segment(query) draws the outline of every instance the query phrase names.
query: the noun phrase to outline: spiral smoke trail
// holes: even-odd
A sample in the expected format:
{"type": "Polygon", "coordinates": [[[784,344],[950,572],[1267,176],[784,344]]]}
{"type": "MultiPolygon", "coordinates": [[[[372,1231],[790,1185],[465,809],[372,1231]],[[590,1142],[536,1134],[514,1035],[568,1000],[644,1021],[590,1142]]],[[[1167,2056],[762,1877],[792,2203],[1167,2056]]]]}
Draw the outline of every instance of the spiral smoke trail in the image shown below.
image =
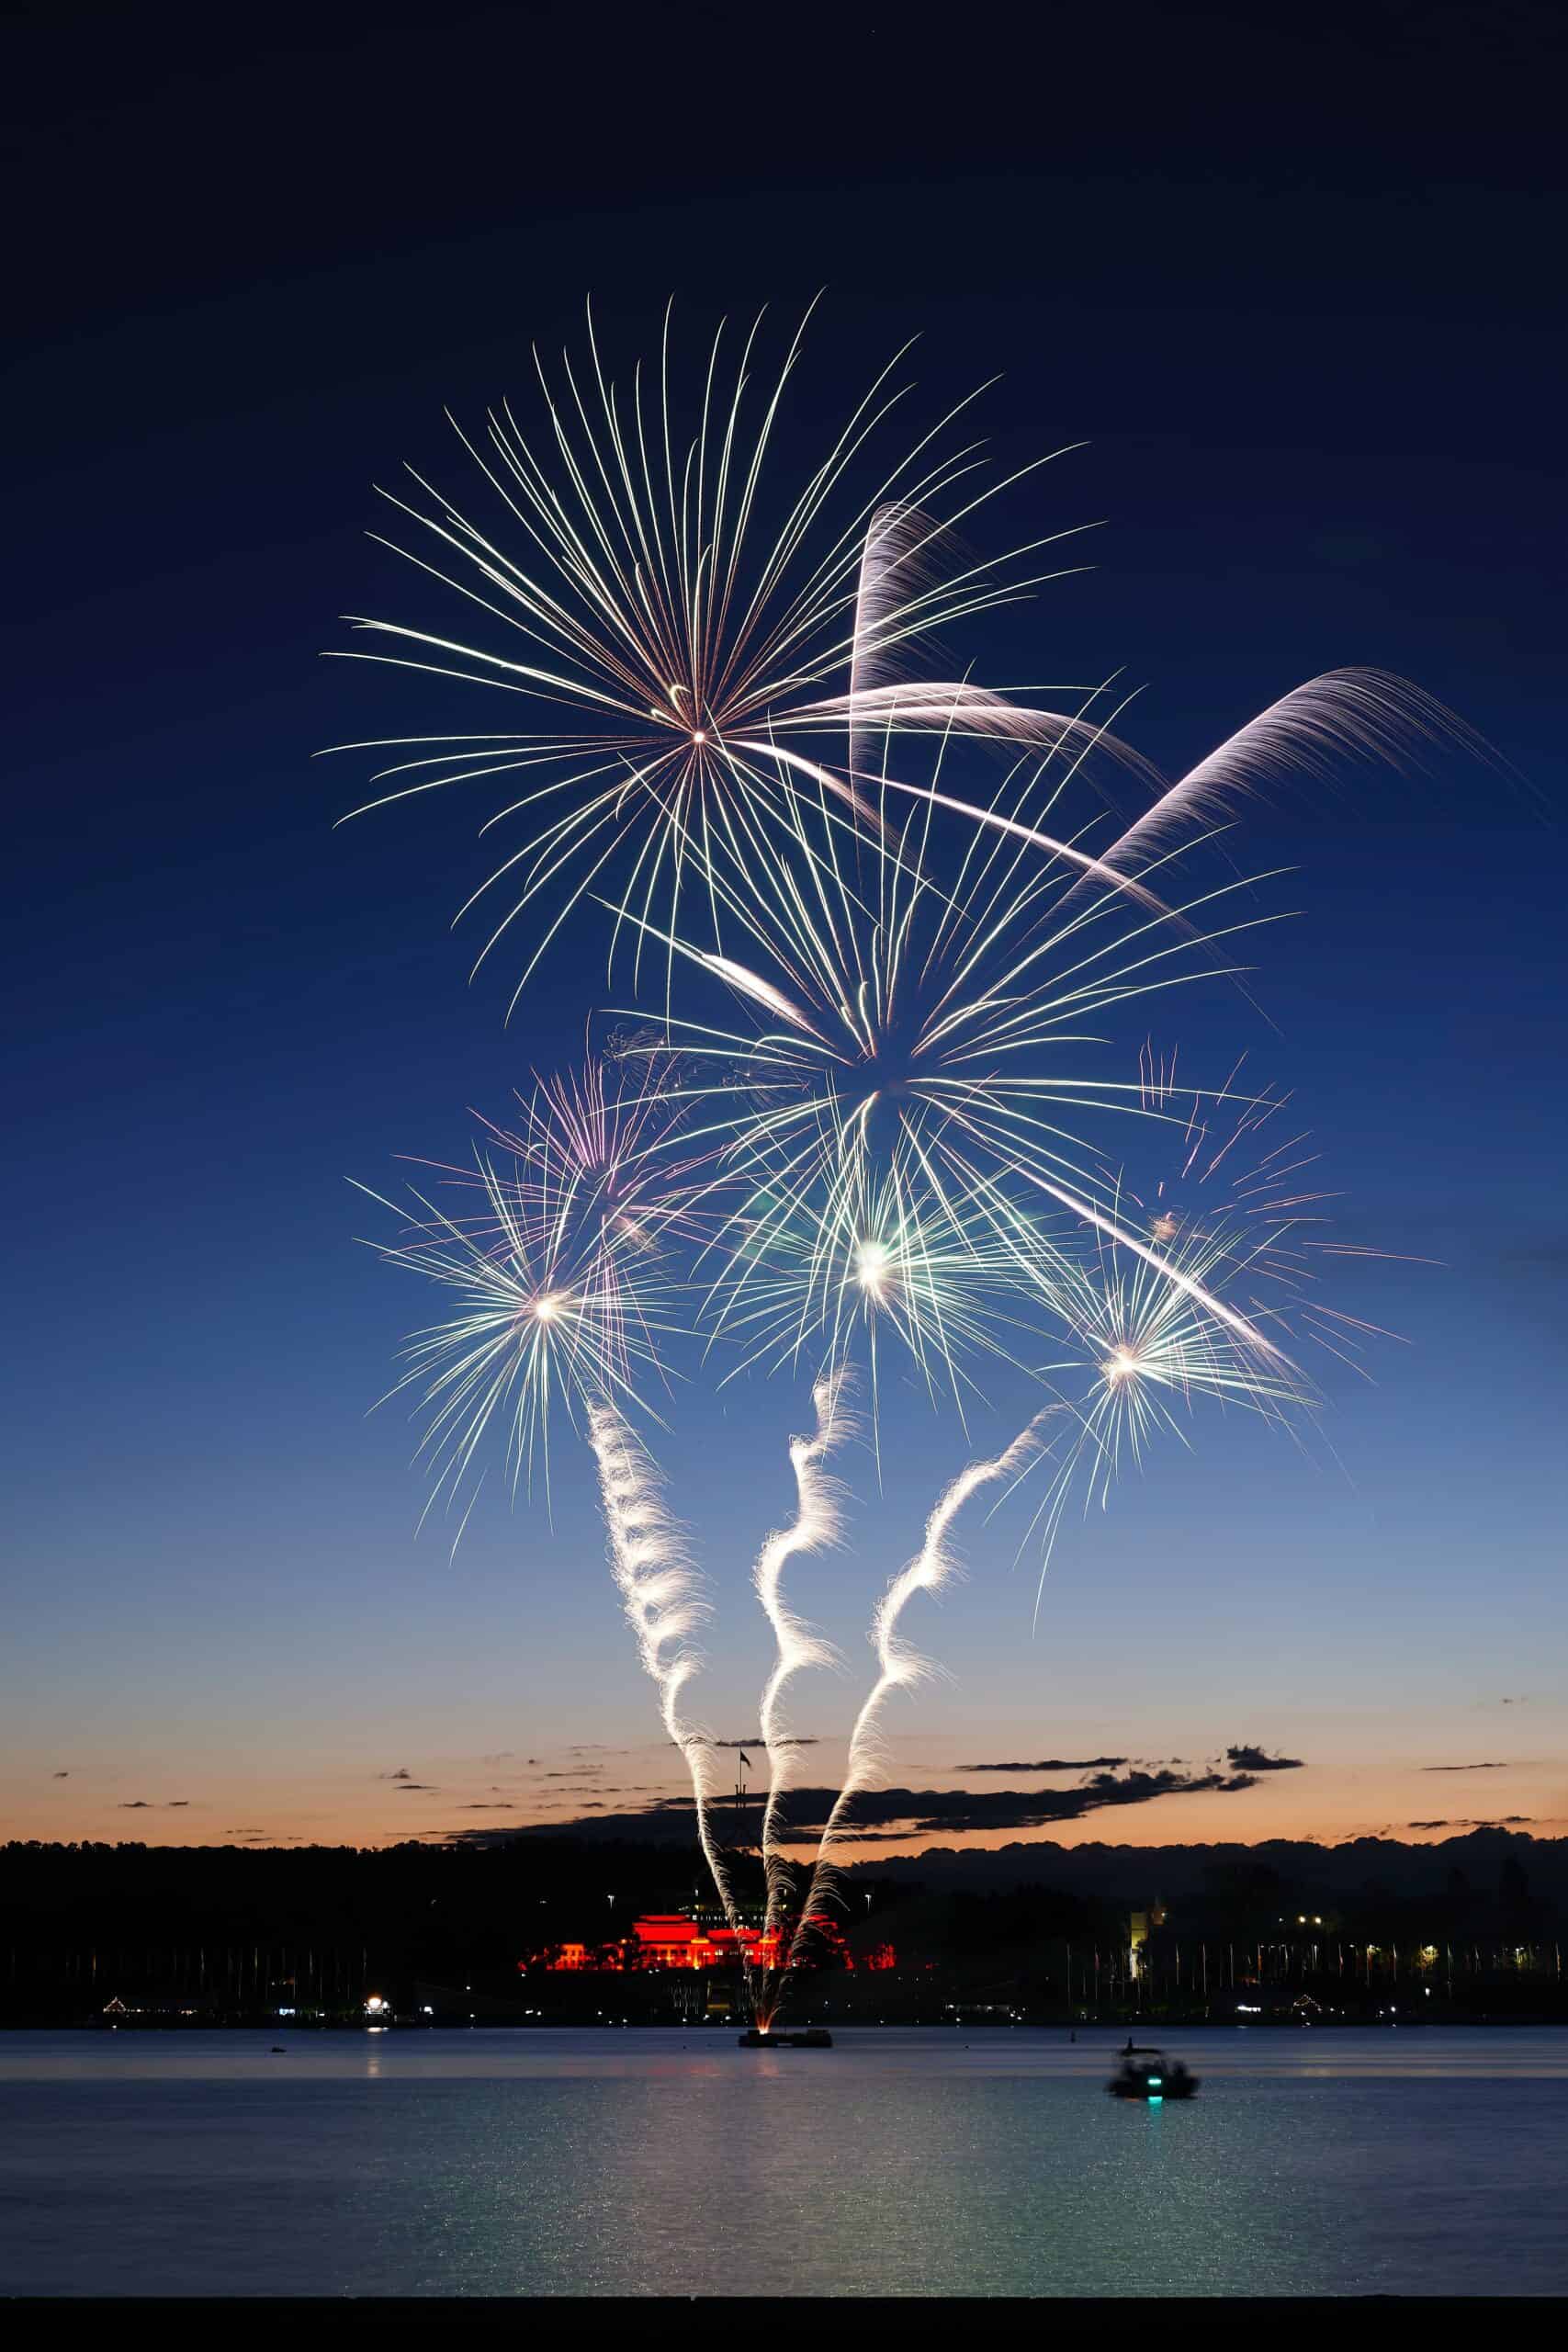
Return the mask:
{"type": "Polygon", "coordinates": [[[874,1613],[871,1638],[878,1661],[878,1675],[857,1716],[850,1742],[844,1781],[824,1826],[807,1894],[794,1934],[786,1966],[795,1968],[806,1930],[834,1868],[832,1853],[852,1799],[870,1785],[878,1765],[877,1720],[886,1698],[896,1689],[916,1687],[934,1671],[928,1660],[898,1641],[898,1622],[906,1606],[917,1592],[939,1590],[958,1566],[945,1541],[953,1521],[967,1499],[980,1488],[1021,1472],[1035,1451],[1042,1415],[1037,1415],[998,1456],[970,1464],[944,1490],[928,1519],[921,1551],[888,1585],[874,1613]]]}
{"type": "MultiPolygon", "coordinates": [[[[767,1537],[753,1569],[752,1585],[774,1634],[776,1659],[761,1695],[760,1722],[768,1761],[768,1786],[761,1834],[767,1897],[762,1950],[768,1968],[792,1886],[790,1869],[779,1850],[782,1801],[789,1785],[794,1750],[788,1744],[781,1706],[784,1689],[796,1671],[834,1662],[835,1652],[792,1611],[783,1593],[783,1573],[791,1558],[825,1548],[839,1540],[841,1525],[836,1485],[823,1472],[822,1464],[852,1426],[842,1402],[849,1374],[840,1367],[819,1378],[812,1391],[817,1424],[813,1434],[793,1437],[788,1451],[796,1483],[797,1511],[790,1524],[767,1537]]],[[[779,1984],[773,1983],[760,2023],[765,2027],[776,2003],[779,1984]]]]}
{"type": "Polygon", "coordinates": [[[597,1466],[609,1541],[612,1570],[637,1644],[640,1663],[658,1690],[661,1715],[668,1736],[685,1757],[692,1782],[698,1840],[744,1965],[737,1905],[723,1859],[712,1837],[708,1814],[719,1792],[715,1781],[715,1751],[708,1736],[682,1715],[680,1692],[700,1666],[692,1640],[702,1611],[694,1574],[663,1498],[656,1467],[623,1417],[612,1406],[598,1403],[588,1413],[588,1433],[597,1466]]]}

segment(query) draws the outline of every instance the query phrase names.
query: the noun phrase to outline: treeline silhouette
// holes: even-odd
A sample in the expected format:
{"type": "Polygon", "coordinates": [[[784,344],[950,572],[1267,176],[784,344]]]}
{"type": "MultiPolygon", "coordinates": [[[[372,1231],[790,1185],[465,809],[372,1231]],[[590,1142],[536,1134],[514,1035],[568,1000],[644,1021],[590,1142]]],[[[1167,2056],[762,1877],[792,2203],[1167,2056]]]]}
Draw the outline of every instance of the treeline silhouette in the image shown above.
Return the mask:
{"type": "MultiPolygon", "coordinates": [[[[801,1989],[806,2012],[935,2021],[954,2014],[1069,2018],[1111,2016],[1562,2017],[1565,1844],[1484,1830],[1436,1848],[1374,1839],[1339,1847],[1138,1848],[1027,1846],[861,1863],[846,1875],[841,1917],[851,1962],[893,1946],[893,1970],[814,1973],[801,1989]]],[[[284,2012],[358,2020],[373,1995],[402,2015],[463,2020],[691,2017],[696,1989],[658,1975],[567,1974],[518,1964],[571,1943],[607,1954],[640,1912],[679,1910],[711,1899],[694,1848],[536,1836],[380,1849],[11,1844],[0,1849],[0,2019],[12,2024],[91,2021],[118,2001],[144,2019],[254,2022],[284,2012]]],[[[733,1857],[743,1900],[761,1892],[755,1855],[733,1857]]]]}

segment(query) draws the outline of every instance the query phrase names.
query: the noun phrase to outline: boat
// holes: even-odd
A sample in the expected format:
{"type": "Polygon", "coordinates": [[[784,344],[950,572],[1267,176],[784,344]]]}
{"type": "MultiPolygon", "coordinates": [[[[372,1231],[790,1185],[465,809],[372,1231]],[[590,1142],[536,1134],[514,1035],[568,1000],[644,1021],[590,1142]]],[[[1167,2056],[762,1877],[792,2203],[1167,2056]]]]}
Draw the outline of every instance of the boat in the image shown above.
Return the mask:
{"type": "Polygon", "coordinates": [[[831,2033],[827,2029],[818,2027],[788,2033],[777,2033],[753,2026],[737,2038],[739,2047],[769,2050],[793,2048],[821,2049],[833,2047],[831,2033]]]}
{"type": "Polygon", "coordinates": [[[1163,2050],[1154,2045],[1136,2045],[1130,2041],[1119,2054],[1121,2064],[1106,2087],[1111,2097],[1123,2099],[1140,2099],[1156,2105],[1168,2100],[1190,2098],[1200,2087],[1200,2078],[1190,2073],[1181,2060],[1170,2060],[1163,2050]]]}

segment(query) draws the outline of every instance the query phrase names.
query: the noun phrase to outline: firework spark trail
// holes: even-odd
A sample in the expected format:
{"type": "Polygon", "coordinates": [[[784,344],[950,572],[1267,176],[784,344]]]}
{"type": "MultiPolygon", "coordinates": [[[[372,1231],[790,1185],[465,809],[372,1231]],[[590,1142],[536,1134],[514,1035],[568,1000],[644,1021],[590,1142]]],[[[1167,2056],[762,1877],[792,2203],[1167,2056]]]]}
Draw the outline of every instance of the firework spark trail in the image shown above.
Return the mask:
{"type": "Polygon", "coordinates": [[[797,1511],[788,1527],[773,1532],[764,1544],[753,1569],[753,1587],[775,1637],[776,1657],[761,1700],[761,1727],[768,1760],[768,1789],[761,1833],[766,1887],[764,1951],[770,1952],[790,1887],[790,1871],[778,1849],[782,1803],[789,1784],[794,1751],[787,1741],[781,1704],[786,1685],[799,1670],[835,1662],[835,1652],[793,1612],[783,1594],[783,1574],[790,1559],[829,1547],[840,1538],[841,1525],[836,1484],[823,1473],[823,1463],[848,1433],[851,1423],[842,1402],[849,1374],[838,1368],[818,1380],[812,1390],[817,1428],[810,1436],[797,1435],[790,1441],[789,1454],[796,1483],[797,1511]]]}
{"type": "MultiPolygon", "coordinates": [[[[886,791],[896,792],[935,808],[941,808],[1044,852],[1047,856],[1076,867],[1078,881],[1122,893],[1150,913],[1174,921],[1177,914],[1137,877],[1056,836],[978,803],[885,775],[875,780],[886,791]]],[[[842,797],[855,793],[854,782],[842,780],[825,765],[778,745],[737,738],[736,748],[795,769],[821,789],[842,797]]],[[[1053,722],[1063,730],[1072,728],[1076,722],[1063,717],[1053,722]]],[[[1102,741],[1104,731],[1085,729],[1102,741]]],[[[947,688],[948,696],[956,694],[957,688],[947,688]]]]}
{"type": "Polygon", "coordinates": [[[1490,756],[1484,741],[1444,706],[1405,680],[1372,668],[1347,667],[1307,680],[1257,714],[1158,796],[1101,855],[1108,865],[1123,867],[1156,854],[1181,826],[1227,820],[1237,801],[1257,796],[1266,781],[1287,775],[1331,779],[1340,757],[1369,759],[1395,767],[1425,746],[1447,741],[1482,757],[1490,756]]]}
{"type": "Polygon", "coordinates": [[[710,1828],[710,1810],[718,1795],[712,1738],[682,1713],[681,1694],[701,1665],[693,1641],[704,1607],[681,1533],[666,1508],[656,1466],[623,1417],[609,1404],[600,1403],[588,1412],[588,1434],[597,1464],[613,1574],[636,1639],[641,1665],[656,1687],[666,1733],[686,1759],[691,1781],[699,1843],[744,1964],[745,1952],[732,1885],[710,1828]]]}
{"type": "Polygon", "coordinates": [[[1066,1207],[1107,1238],[1132,1252],[1173,1288],[1201,1306],[1211,1317],[1226,1327],[1242,1342],[1286,1370],[1289,1361],[1282,1351],[1243,1315],[1224,1303],[1211,1288],[1169,1255],[1149,1246],[1126,1230],[1118,1220],[1036,1173],[1026,1170],[1025,1176],[1061,1205],[1066,1207]]]}
{"type": "Polygon", "coordinates": [[[1045,1415],[1037,1415],[999,1455],[970,1464],[944,1490],[927,1521],[921,1551],[889,1584],[874,1610],[870,1637],[877,1657],[878,1674],[856,1718],[849,1746],[845,1777],[824,1827],[790,1950],[788,1966],[794,1969],[807,1928],[834,1869],[833,1853],[853,1798],[870,1786],[881,1758],[876,1725],[885,1701],[894,1690],[913,1688],[935,1672],[930,1662],[898,1640],[898,1624],[904,1610],[917,1593],[939,1591],[958,1566],[946,1541],[958,1511],[975,1492],[998,1480],[1021,1476],[1038,1447],[1038,1429],[1045,1415]]]}

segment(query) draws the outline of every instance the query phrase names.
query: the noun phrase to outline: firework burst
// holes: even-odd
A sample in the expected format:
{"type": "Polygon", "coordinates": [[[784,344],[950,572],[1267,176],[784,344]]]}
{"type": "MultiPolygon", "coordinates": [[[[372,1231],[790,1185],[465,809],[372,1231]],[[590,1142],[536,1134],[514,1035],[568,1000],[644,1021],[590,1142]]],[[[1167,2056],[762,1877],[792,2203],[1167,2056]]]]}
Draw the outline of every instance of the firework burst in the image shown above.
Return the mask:
{"type": "MultiPolygon", "coordinates": [[[[1119,1182],[1111,1217],[1085,1227],[1086,1250],[1055,1249],[1040,1281],[1054,1323],[1066,1337],[1071,1353],[1040,1372],[1060,1398],[1064,1431],[1053,1448],[1055,1468],[1032,1525],[1042,1540],[1041,1594],[1067,1502],[1081,1492],[1084,1510],[1105,1506],[1122,1469],[1141,1466],[1151,1444],[1167,1435],[1187,1446],[1193,1410],[1202,1401],[1257,1413],[1297,1434],[1318,1403],[1314,1387],[1293,1357],[1303,1329],[1334,1346],[1344,1318],[1314,1295],[1313,1257],[1336,1246],[1323,1238],[1325,1194],[1303,1188],[1314,1159],[1304,1135],[1294,1131],[1259,1150],[1257,1141],[1290,1102],[1269,1089],[1239,1100],[1222,1088],[1207,1119],[1190,1113],[1174,1170],[1143,1195],[1119,1182]]],[[[1175,1069],[1145,1057],[1141,1083],[1152,1109],[1171,1100],[1175,1069]]]]}
{"type": "MultiPolygon", "coordinates": [[[[410,469],[411,495],[388,495],[407,534],[385,543],[481,619],[480,635],[459,638],[380,618],[350,616],[378,646],[355,656],[541,706],[551,722],[540,729],[386,739],[335,749],[400,752],[373,780],[385,787],[353,815],[458,784],[524,786],[487,823],[521,822],[526,836],[469,900],[501,907],[480,960],[544,893],[554,909],[527,953],[524,981],[582,895],[612,871],[620,913],[675,910],[690,880],[717,920],[715,873],[744,876],[768,851],[797,786],[795,770],[768,755],[778,732],[837,729],[846,705],[823,688],[838,679],[875,698],[878,670],[946,626],[1010,600],[1055,572],[1021,569],[1044,538],[990,561],[945,563],[955,528],[1017,477],[983,479],[981,445],[958,435],[965,398],[875,471],[869,497],[852,486],[908,389],[894,381],[903,352],[874,379],[816,467],[780,512],[766,494],[765,461],[802,343],[797,330],[772,379],[757,380],[763,320],[738,337],[719,327],[689,402],[676,392],[669,314],[657,366],[618,386],[606,372],[590,315],[583,361],[564,355],[554,379],[536,356],[541,428],[531,440],[508,402],[490,413],[482,438],[458,435],[495,507],[494,537],[410,469]]],[[[829,787],[852,828],[865,816],[854,786],[834,776],[829,787]]],[[[917,731],[932,722],[912,703],[906,723],[917,731]]]]}
{"type": "Polygon", "coordinates": [[[454,1313],[412,1335],[405,1349],[406,1369],[390,1395],[412,1392],[424,1426],[419,1452],[433,1471],[432,1500],[458,1501],[490,1433],[503,1428],[507,1477],[513,1491],[542,1463],[547,1489],[549,1427],[558,1410],[576,1427],[597,1407],[638,1406],[649,1384],[664,1380],[660,1345],[672,1331],[677,1295],[668,1240],[688,1214],[681,1170],[658,1155],[669,1131],[656,1098],[625,1092],[596,1066],[575,1078],[537,1086],[517,1133],[490,1126],[469,1169],[437,1169],[453,1203],[445,1206],[411,1186],[412,1212],[358,1186],[406,1221],[403,1238],[370,1243],[383,1261],[432,1280],[454,1300],[454,1313]]]}
{"type": "MultiPolygon", "coordinates": [[[[797,860],[771,862],[736,913],[750,932],[750,963],[671,939],[667,943],[740,1006],[745,1028],[671,1018],[665,1035],[680,1052],[693,1137],[740,1187],[742,1204],[723,1227],[730,1261],[714,1294],[721,1325],[763,1352],[860,1320],[897,1329],[926,1373],[937,1363],[956,1396],[955,1355],[984,1340],[983,1322],[1024,1261],[1032,1291],[1050,1261],[1040,1219],[1064,1214],[1136,1250],[1254,1347],[1268,1340],[1119,1220],[1096,1133],[1108,1113],[1180,1125],[1181,1111],[1106,1071],[1106,1030],[1142,999],[1212,975],[1224,943],[1272,919],[1251,914],[1198,930],[1241,884],[1222,884],[1173,907],[1116,880],[1080,897],[1078,864],[1038,854],[1039,829],[1019,818],[1019,835],[965,825],[953,843],[930,804],[896,831],[882,797],[877,843],[858,855],[841,843],[828,802],[795,805],[797,860]]],[[[1007,791],[1005,806],[1027,811],[1059,787],[1035,764],[1007,791]]]]}
{"type": "Polygon", "coordinates": [[[863,1365],[868,1377],[874,1442],[880,1428],[879,1401],[890,1351],[932,1403],[953,1402],[960,1414],[983,1396],[978,1367],[1024,1369],[1020,1351],[1032,1347],[1015,1264],[998,1238],[985,1204],[978,1209],[933,1185],[918,1161],[900,1156],[880,1176],[863,1154],[836,1166],[830,1182],[802,1182],[795,1171],[774,1174],[749,1165],[741,1201],[722,1220],[698,1270],[716,1260],[719,1269],[703,1300],[702,1319],[737,1358],[722,1377],[730,1381],[752,1368],[810,1365],[820,1378],[836,1379],[851,1365],[863,1365]]]}

